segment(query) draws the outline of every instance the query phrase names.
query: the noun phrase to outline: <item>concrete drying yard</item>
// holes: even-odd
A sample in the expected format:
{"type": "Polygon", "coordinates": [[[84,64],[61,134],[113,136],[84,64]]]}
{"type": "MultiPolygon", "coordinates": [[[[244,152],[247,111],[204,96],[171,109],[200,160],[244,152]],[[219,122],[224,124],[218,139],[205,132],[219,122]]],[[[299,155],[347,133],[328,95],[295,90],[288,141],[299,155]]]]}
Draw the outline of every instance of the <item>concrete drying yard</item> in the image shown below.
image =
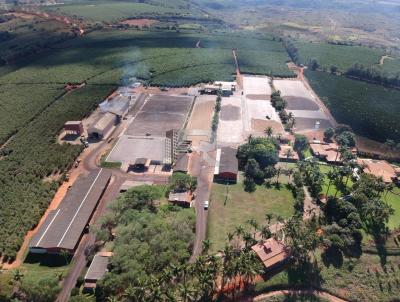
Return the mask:
{"type": "Polygon", "coordinates": [[[209,141],[211,136],[211,127],[212,119],[214,112],[216,97],[215,95],[201,95],[196,98],[196,101],[190,118],[186,130],[186,139],[191,140],[194,147],[198,146],[201,141],[209,141]]]}
{"type": "Polygon", "coordinates": [[[235,146],[240,144],[245,140],[243,121],[242,114],[243,116],[242,106],[243,108],[242,98],[238,95],[234,95],[230,97],[222,97],[222,106],[220,114],[218,130],[217,135],[217,139],[219,144],[224,145],[235,146]]]}
{"type": "Polygon", "coordinates": [[[247,134],[258,135],[264,135],[264,130],[269,127],[272,127],[274,134],[285,133],[278,114],[271,104],[270,100],[271,98],[271,93],[270,78],[266,77],[248,76],[243,76],[244,102],[245,105],[244,110],[244,124],[247,134]]]}
{"type": "Polygon", "coordinates": [[[128,128],[126,132],[127,135],[142,136],[149,134],[156,136],[165,136],[166,131],[173,129],[180,130],[184,125],[193,102],[193,97],[188,96],[170,95],[164,95],[158,94],[150,96],[150,97],[128,128]]]}
{"type": "Polygon", "coordinates": [[[322,129],[333,127],[327,115],[324,111],[311,91],[307,89],[303,82],[299,80],[274,80],[273,84],[275,89],[280,91],[282,96],[287,102],[287,110],[295,115],[296,121],[295,131],[311,130],[315,129],[316,123],[319,122],[319,127],[322,129]]]}
{"type": "Polygon", "coordinates": [[[270,78],[268,77],[254,76],[243,76],[243,88],[244,94],[248,99],[257,100],[270,100],[271,94],[272,93],[270,83],[270,78]]]}

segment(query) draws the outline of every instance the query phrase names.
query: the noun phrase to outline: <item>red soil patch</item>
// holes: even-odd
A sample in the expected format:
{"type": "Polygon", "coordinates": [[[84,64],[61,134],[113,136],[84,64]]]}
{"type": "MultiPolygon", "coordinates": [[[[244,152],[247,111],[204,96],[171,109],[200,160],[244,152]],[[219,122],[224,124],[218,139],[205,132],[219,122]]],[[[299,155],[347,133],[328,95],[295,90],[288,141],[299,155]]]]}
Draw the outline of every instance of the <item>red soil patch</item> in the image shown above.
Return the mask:
{"type": "Polygon", "coordinates": [[[121,22],[123,24],[130,26],[134,26],[143,27],[147,26],[147,27],[157,23],[159,23],[159,21],[150,19],[129,19],[121,22]]]}

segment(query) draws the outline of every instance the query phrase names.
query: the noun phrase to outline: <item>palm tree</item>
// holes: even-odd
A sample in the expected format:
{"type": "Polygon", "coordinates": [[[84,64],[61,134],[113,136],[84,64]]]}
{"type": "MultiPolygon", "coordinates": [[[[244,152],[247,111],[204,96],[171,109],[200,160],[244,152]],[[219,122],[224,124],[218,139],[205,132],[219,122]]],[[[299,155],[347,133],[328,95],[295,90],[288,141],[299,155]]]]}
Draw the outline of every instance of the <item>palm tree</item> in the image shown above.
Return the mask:
{"type": "Polygon", "coordinates": [[[337,174],[335,170],[329,170],[327,174],[329,181],[326,193],[325,195],[328,196],[328,193],[330,189],[332,182],[333,181],[337,178],[338,175],[337,174]]]}
{"type": "Polygon", "coordinates": [[[276,174],[277,176],[276,180],[276,184],[279,184],[279,180],[281,172],[282,172],[282,168],[281,167],[277,167],[276,170],[276,174]]]}
{"type": "Polygon", "coordinates": [[[246,222],[248,223],[248,224],[253,227],[253,239],[255,239],[257,231],[258,231],[259,224],[258,223],[254,218],[252,218],[246,222]]]}
{"type": "Polygon", "coordinates": [[[270,126],[268,127],[264,130],[264,132],[268,137],[272,137],[273,133],[273,128],[270,126]]]}
{"type": "Polygon", "coordinates": [[[265,216],[265,220],[266,218],[268,224],[269,226],[272,219],[274,216],[274,215],[270,213],[266,213],[265,216]]]}

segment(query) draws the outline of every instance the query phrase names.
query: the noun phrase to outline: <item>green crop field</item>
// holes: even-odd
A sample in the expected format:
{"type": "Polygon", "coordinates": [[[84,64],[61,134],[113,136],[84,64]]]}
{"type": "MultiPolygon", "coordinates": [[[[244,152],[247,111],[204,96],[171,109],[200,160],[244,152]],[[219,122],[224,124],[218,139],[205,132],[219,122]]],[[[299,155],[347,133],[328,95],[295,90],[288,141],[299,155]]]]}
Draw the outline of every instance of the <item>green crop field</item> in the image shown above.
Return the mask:
{"type": "Polygon", "coordinates": [[[139,1],[135,2],[121,1],[106,2],[100,1],[68,4],[64,4],[52,6],[46,9],[65,15],[84,19],[90,21],[96,21],[115,22],[127,18],[150,17],[155,18],[169,16],[180,17],[201,16],[201,12],[194,6],[189,6],[187,2],[178,0],[172,1],[139,1]]]}
{"type": "Polygon", "coordinates": [[[398,112],[400,112],[400,91],[395,89],[390,89],[377,85],[355,80],[349,79],[345,77],[337,76],[322,72],[307,71],[306,76],[315,92],[319,95],[331,111],[333,115],[338,122],[350,125],[357,134],[379,141],[385,142],[387,138],[400,141],[400,128],[398,112]]]}
{"type": "Polygon", "coordinates": [[[255,74],[272,75],[278,77],[295,77],[294,73],[287,67],[286,63],[290,60],[286,53],[283,49],[276,51],[261,51],[243,50],[239,50],[237,54],[241,72],[245,74],[255,74]]]}
{"type": "Polygon", "coordinates": [[[378,64],[383,53],[381,50],[360,46],[354,46],[336,45],[325,43],[313,42],[315,43],[307,42],[295,42],[295,44],[298,49],[300,63],[307,65],[311,59],[315,58],[321,66],[329,69],[333,65],[337,67],[341,71],[346,71],[356,63],[358,63],[368,67],[378,64]]]}

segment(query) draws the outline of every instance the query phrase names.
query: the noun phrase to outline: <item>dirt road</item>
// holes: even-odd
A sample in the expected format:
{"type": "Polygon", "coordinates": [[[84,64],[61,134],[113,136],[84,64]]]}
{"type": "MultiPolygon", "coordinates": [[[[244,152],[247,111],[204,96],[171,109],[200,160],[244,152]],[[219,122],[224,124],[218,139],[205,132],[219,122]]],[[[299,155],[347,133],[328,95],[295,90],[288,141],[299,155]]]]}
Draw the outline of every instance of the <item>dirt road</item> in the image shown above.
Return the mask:
{"type": "Polygon", "coordinates": [[[274,291],[264,294],[260,295],[256,297],[249,301],[257,302],[261,302],[268,298],[285,295],[303,295],[305,294],[310,295],[314,295],[332,302],[349,302],[345,300],[332,295],[328,293],[322,291],[312,290],[280,290],[278,291],[274,291]]]}
{"type": "Polygon", "coordinates": [[[196,229],[195,240],[192,253],[190,260],[192,262],[201,254],[203,242],[206,238],[208,211],[204,209],[204,202],[209,200],[213,178],[215,163],[215,145],[213,144],[204,143],[200,147],[199,151],[194,153],[192,157],[192,163],[190,169],[191,175],[196,176],[198,180],[195,203],[196,217],[196,229]]]}

